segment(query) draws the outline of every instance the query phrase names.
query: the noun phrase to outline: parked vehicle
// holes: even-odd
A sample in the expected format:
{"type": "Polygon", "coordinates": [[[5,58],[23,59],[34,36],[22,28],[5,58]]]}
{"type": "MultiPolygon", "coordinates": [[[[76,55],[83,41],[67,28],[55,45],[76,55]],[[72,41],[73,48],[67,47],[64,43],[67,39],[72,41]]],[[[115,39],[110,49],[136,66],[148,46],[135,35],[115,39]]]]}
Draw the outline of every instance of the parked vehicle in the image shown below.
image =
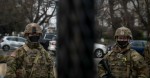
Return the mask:
{"type": "Polygon", "coordinates": [[[146,40],[131,40],[130,43],[131,44],[131,48],[137,51],[138,52],[142,55],[145,55],[143,54],[144,50],[145,46],[146,46],[147,42],[146,40]]]}
{"type": "Polygon", "coordinates": [[[94,58],[102,58],[107,52],[107,47],[105,45],[97,43],[95,43],[94,46],[94,58]]]}
{"type": "MultiPolygon", "coordinates": [[[[107,50],[106,46],[102,44],[96,43],[94,45],[94,53],[93,51],[94,55],[94,58],[101,58],[106,54],[107,50]]],[[[52,51],[55,55],[56,51],[56,38],[52,39],[54,40],[49,41],[49,45],[48,50],[52,51]]]]}
{"type": "Polygon", "coordinates": [[[56,54],[56,41],[57,37],[55,36],[54,35],[51,41],[49,41],[49,43],[48,50],[54,52],[52,53],[56,54]]]}
{"type": "Polygon", "coordinates": [[[54,36],[57,36],[53,33],[48,33],[44,34],[44,35],[40,40],[41,45],[43,46],[45,50],[48,50],[49,42],[50,41],[51,41],[54,36]]]}
{"type": "Polygon", "coordinates": [[[25,44],[26,39],[22,37],[14,36],[4,36],[1,40],[0,44],[2,49],[5,51],[17,49],[18,48],[25,44]]]}

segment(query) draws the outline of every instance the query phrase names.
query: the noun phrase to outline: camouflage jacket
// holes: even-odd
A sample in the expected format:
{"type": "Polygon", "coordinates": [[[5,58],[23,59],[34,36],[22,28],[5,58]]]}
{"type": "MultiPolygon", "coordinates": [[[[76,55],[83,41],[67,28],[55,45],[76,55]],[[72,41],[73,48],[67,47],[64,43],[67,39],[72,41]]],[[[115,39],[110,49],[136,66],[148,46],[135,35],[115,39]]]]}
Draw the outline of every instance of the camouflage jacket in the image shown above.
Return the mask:
{"type": "Polygon", "coordinates": [[[29,49],[28,45],[24,44],[26,45],[24,45],[20,48],[15,51],[12,56],[14,56],[14,58],[6,64],[8,64],[8,70],[6,74],[6,77],[4,78],[54,78],[53,69],[53,64],[52,59],[48,53],[49,52],[46,52],[44,48],[40,45],[39,46],[35,48],[31,48],[31,46],[29,49]]]}
{"type": "MultiPolygon", "coordinates": [[[[126,48],[122,50],[116,45],[115,45],[110,53],[109,53],[102,59],[108,60],[108,64],[110,68],[112,76],[115,78],[148,78],[148,72],[147,67],[148,69],[147,65],[148,66],[145,61],[143,57],[137,52],[134,50],[130,49],[130,46],[129,46],[126,48]]],[[[106,73],[107,72],[101,64],[99,64],[98,67],[98,72],[99,78],[102,78],[106,73]]]]}
{"type": "Polygon", "coordinates": [[[146,45],[144,51],[144,57],[147,63],[150,65],[150,43],[146,45]]]}

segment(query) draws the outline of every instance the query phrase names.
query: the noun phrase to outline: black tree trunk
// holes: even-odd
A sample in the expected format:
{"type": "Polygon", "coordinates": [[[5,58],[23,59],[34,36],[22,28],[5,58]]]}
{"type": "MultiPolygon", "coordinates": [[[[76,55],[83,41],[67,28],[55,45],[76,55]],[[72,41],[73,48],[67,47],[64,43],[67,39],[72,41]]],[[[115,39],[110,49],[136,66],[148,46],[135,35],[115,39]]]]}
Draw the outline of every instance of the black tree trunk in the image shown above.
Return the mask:
{"type": "Polygon", "coordinates": [[[58,14],[57,23],[58,33],[57,48],[57,55],[56,53],[57,59],[57,70],[58,78],[95,78],[96,74],[96,70],[95,65],[93,59],[93,45],[95,41],[94,30],[94,0],[59,0],[58,7],[58,14]]]}

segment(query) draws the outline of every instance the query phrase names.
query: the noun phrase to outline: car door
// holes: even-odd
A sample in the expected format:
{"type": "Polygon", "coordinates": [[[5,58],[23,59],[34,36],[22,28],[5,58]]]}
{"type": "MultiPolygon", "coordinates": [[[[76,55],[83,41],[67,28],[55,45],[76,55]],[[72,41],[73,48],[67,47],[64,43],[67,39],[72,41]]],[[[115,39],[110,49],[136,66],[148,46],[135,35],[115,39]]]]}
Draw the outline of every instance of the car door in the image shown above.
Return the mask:
{"type": "Polygon", "coordinates": [[[17,38],[15,37],[10,37],[6,39],[9,41],[10,47],[16,47],[17,43],[16,44],[17,38]]]}

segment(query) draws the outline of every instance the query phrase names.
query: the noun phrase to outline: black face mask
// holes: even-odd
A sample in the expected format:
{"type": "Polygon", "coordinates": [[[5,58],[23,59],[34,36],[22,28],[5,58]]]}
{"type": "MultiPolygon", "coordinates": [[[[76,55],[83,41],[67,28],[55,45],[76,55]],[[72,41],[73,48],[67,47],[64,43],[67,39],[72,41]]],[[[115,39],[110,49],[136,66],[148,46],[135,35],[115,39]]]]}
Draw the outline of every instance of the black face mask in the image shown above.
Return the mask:
{"type": "Polygon", "coordinates": [[[118,44],[121,49],[122,47],[122,49],[127,47],[129,43],[127,42],[129,41],[117,41],[117,45],[118,44]]]}
{"type": "Polygon", "coordinates": [[[38,42],[40,38],[40,36],[30,36],[28,37],[31,42],[38,42]]]}

